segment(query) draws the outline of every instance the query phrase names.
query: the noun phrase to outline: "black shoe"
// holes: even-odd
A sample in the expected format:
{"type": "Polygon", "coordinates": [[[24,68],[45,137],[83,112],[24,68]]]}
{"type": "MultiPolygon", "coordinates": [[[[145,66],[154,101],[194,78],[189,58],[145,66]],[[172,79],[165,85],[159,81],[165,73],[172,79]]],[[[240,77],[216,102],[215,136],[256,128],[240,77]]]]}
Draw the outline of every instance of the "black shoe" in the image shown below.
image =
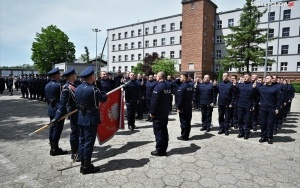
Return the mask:
{"type": "Polygon", "coordinates": [[[206,129],[206,132],[210,132],[210,127],[206,129]]]}
{"type": "Polygon", "coordinates": [[[138,128],[135,124],[134,127],[133,125],[134,129],[138,129],[138,128]]]}
{"type": "Polygon", "coordinates": [[[244,139],[249,139],[249,133],[247,133],[244,135],[244,139]]]}
{"type": "Polygon", "coordinates": [[[258,141],[260,142],[263,143],[261,142],[266,142],[268,140],[266,138],[262,138],[258,141]]]}
{"type": "Polygon", "coordinates": [[[152,151],[151,154],[151,155],[156,156],[166,156],[167,155],[166,152],[164,152],[160,153],[156,151],[152,151]]]}
{"type": "Polygon", "coordinates": [[[282,125],[283,124],[279,124],[278,127],[278,129],[281,129],[282,125]]]}
{"type": "Polygon", "coordinates": [[[218,134],[221,134],[225,133],[225,130],[221,129],[223,130],[219,130],[218,134]]]}
{"type": "Polygon", "coordinates": [[[267,142],[268,140],[268,144],[273,144],[273,143],[272,139],[268,139],[267,142]]]}
{"type": "Polygon", "coordinates": [[[203,127],[199,130],[202,131],[207,130],[205,129],[207,128],[203,127]]]}
{"type": "Polygon", "coordinates": [[[240,138],[244,137],[246,135],[242,134],[238,134],[237,137],[240,138]]]}
{"type": "Polygon", "coordinates": [[[228,136],[229,134],[228,130],[225,130],[225,135],[228,136]]]}
{"type": "Polygon", "coordinates": [[[51,157],[52,156],[63,155],[68,154],[68,151],[64,150],[63,150],[60,148],[56,149],[51,149],[50,152],[51,157]]]}
{"type": "Polygon", "coordinates": [[[185,138],[181,136],[176,138],[179,140],[188,141],[189,139],[190,138],[185,138]]]}
{"type": "Polygon", "coordinates": [[[86,166],[86,165],[82,167],[81,173],[84,174],[89,174],[94,173],[99,171],[101,169],[98,167],[96,167],[92,164],[88,165],[90,166],[86,166]]]}
{"type": "Polygon", "coordinates": [[[274,130],[273,133],[273,135],[276,135],[277,134],[277,130],[274,130]]]}
{"type": "Polygon", "coordinates": [[[257,131],[257,126],[253,126],[253,131],[257,131]]]}
{"type": "Polygon", "coordinates": [[[236,129],[238,129],[238,124],[235,124],[234,127],[236,129]]]}

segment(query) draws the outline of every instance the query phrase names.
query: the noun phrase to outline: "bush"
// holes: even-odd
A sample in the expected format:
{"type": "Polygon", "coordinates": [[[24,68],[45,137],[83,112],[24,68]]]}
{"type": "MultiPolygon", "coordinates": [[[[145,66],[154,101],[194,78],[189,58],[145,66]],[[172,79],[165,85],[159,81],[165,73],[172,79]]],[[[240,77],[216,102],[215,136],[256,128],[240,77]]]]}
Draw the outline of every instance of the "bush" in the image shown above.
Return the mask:
{"type": "Polygon", "coordinates": [[[294,87],[295,88],[295,92],[298,93],[300,93],[300,83],[298,82],[294,82],[296,83],[291,83],[294,87]]]}

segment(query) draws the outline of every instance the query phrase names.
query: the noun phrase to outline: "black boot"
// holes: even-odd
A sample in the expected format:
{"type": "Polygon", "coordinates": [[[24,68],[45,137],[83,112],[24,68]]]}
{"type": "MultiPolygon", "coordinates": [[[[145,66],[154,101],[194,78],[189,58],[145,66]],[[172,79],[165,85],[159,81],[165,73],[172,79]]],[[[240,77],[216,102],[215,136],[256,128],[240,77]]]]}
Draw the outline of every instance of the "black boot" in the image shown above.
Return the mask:
{"type": "Polygon", "coordinates": [[[92,163],[91,165],[91,160],[84,160],[84,165],[82,169],[82,172],[80,173],[84,174],[88,174],[97,172],[101,169],[99,167],[95,167],[92,163]]]}
{"type": "Polygon", "coordinates": [[[51,148],[54,148],[50,150],[50,154],[51,156],[62,155],[68,154],[68,151],[64,150],[62,150],[62,149],[58,147],[58,142],[52,142],[51,144],[51,148]]]}

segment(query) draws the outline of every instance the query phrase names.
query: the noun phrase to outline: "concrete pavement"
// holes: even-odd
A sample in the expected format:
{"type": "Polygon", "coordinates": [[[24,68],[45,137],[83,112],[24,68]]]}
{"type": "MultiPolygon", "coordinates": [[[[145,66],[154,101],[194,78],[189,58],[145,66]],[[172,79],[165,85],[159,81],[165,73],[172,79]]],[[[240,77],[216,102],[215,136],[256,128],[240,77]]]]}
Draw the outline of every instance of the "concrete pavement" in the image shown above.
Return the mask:
{"type": "MultiPolygon", "coordinates": [[[[292,106],[291,112],[279,133],[274,138],[274,144],[258,143],[260,131],[251,133],[249,140],[237,138],[237,130],[231,128],[229,136],[217,134],[218,123],[217,108],[213,110],[213,127],[210,133],[199,132],[201,119],[200,111],[193,111],[191,136],[189,141],[180,141],[176,139],[180,132],[178,115],[174,112],[170,115],[168,127],[170,138],[167,157],[154,157],[149,154],[155,149],[155,141],[151,123],[139,120],[135,123],[140,129],[133,131],[121,129],[113,139],[101,146],[96,143],[92,160],[95,166],[102,168],[99,173],[88,175],[79,174],[79,163],[72,163],[69,155],[53,157],[49,155],[48,132],[47,130],[33,137],[29,137],[28,134],[48,123],[46,103],[20,98],[20,92],[14,92],[15,96],[9,96],[6,90],[0,97],[0,187],[120,187],[185,187],[227,187],[299,187],[300,181],[300,136],[299,132],[300,118],[300,95],[296,94],[292,106]]],[[[70,150],[69,137],[70,129],[69,122],[67,119],[60,143],[61,148],[70,150]]]]}

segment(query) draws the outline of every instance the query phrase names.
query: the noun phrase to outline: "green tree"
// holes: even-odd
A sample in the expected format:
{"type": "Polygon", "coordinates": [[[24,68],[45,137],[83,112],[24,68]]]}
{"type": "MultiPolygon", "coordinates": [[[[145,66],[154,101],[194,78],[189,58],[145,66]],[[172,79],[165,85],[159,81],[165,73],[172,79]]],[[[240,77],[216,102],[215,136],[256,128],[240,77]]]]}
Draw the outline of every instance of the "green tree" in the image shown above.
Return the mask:
{"type": "Polygon", "coordinates": [[[158,73],[158,72],[162,71],[167,75],[174,76],[176,73],[175,65],[177,64],[177,61],[172,59],[166,58],[162,58],[164,59],[159,59],[155,60],[154,65],[153,64],[152,69],[154,73],[158,73]]]}
{"type": "Polygon", "coordinates": [[[133,72],[137,75],[138,74],[142,74],[143,73],[142,70],[143,64],[144,63],[140,62],[135,66],[134,65],[133,72]]]}
{"type": "Polygon", "coordinates": [[[83,62],[88,63],[89,63],[90,59],[89,61],[89,51],[87,46],[84,47],[85,51],[85,54],[82,54],[81,57],[83,61],[83,62]]]}
{"type": "Polygon", "coordinates": [[[54,25],[51,25],[46,28],[42,28],[40,33],[36,33],[35,41],[32,45],[32,54],[31,58],[35,65],[36,65],[40,72],[46,72],[50,70],[54,64],[65,62],[73,62],[75,59],[75,47],[73,43],[69,41],[69,39],[67,35],[54,25]]]}
{"type": "MultiPolygon", "coordinates": [[[[266,33],[267,29],[258,27],[259,20],[266,11],[266,10],[260,12],[257,7],[250,4],[255,0],[246,0],[246,4],[244,6],[243,11],[240,17],[240,21],[238,26],[231,26],[229,27],[232,33],[224,37],[226,48],[228,54],[221,63],[224,67],[226,69],[233,67],[239,69],[245,67],[248,74],[250,72],[249,67],[251,61],[255,65],[262,66],[264,63],[265,49],[259,46],[261,44],[266,43],[267,39],[267,35],[266,33]]],[[[268,60],[268,64],[274,62],[273,60],[268,60]]]]}
{"type": "Polygon", "coordinates": [[[155,52],[152,52],[154,53],[148,55],[143,59],[143,63],[140,70],[141,70],[141,72],[146,74],[147,75],[153,74],[154,73],[152,69],[152,67],[157,59],[160,59],[159,55],[155,52]]]}

